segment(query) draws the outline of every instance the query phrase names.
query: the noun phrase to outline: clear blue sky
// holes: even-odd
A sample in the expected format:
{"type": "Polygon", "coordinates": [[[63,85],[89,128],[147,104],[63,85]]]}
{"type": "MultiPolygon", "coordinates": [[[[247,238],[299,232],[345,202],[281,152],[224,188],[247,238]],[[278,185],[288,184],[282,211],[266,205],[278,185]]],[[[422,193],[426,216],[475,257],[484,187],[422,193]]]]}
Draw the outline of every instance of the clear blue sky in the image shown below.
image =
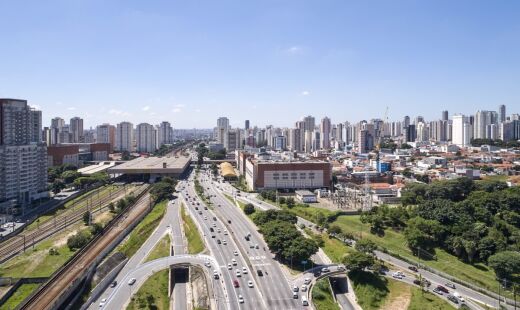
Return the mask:
{"type": "Polygon", "coordinates": [[[85,118],[87,128],[103,122],[115,123],[124,120],[155,123],[165,120],[171,121],[176,128],[214,127],[218,116],[229,116],[232,125],[242,125],[246,118],[254,125],[292,126],[302,115],[330,116],[334,122],[382,117],[388,105],[390,119],[401,119],[403,115],[423,115],[428,119],[439,118],[442,109],[452,112],[473,113],[478,109],[497,109],[498,104],[506,104],[509,112],[520,112],[520,1],[355,1],[223,0],[196,1],[84,0],[0,1],[0,97],[24,98],[44,111],[44,125],[54,116],[69,118],[77,115],[85,118]]]}

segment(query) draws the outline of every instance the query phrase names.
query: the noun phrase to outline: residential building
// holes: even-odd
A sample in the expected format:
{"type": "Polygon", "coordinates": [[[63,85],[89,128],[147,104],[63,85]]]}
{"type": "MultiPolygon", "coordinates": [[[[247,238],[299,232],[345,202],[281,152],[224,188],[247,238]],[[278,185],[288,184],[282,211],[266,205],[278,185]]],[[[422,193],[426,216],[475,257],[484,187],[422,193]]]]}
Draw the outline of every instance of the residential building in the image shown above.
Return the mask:
{"type": "Polygon", "coordinates": [[[470,123],[469,118],[463,115],[458,114],[453,116],[452,139],[452,143],[460,147],[465,147],[470,146],[471,141],[473,132],[472,127],[470,123]]]}
{"type": "Polygon", "coordinates": [[[71,136],[72,138],[70,142],[75,143],[84,142],[83,135],[83,119],[79,117],[74,117],[70,119],[70,130],[71,136]]]}
{"type": "Polygon", "coordinates": [[[41,138],[41,112],[33,109],[28,105],[26,100],[12,99],[0,99],[0,208],[4,214],[11,208],[17,206],[24,206],[39,198],[47,197],[47,174],[46,147],[41,138]]]}
{"type": "Polygon", "coordinates": [[[133,124],[129,122],[122,122],[117,124],[116,131],[115,146],[115,150],[121,152],[127,151],[128,152],[134,152],[134,131],[133,124]]]}
{"type": "Polygon", "coordinates": [[[109,143],[110,145],[110,149],[111,153],[114,150],[115,146],[116,129],[115,126],[105,123],[106,124],[98,125],[96,128],[96,140],[95,138],[96,143],[109,143]]]}
{"type": "Polygon", "coordinates": [[[330,138],[331,136],[331,122],[330,118],[326,117],[325,117],[321,120],[320,129],[320,135],[321,139],[320,144],[321,148],[327,150],[331,148],[330,138]]]}
{"type": "Polygon", "coordinates": [[[164,121],[158,126],[157,131],[157,147],[159,147],[165,144],[173,144],[174,140],[173,135],[173,129],[170,123],[166,121],[164,121]]]}
{"type": "Polygon", "coordinates": [[[146,123],[141,123],[136,126],[135,137],[136,135],[136,151],[140,153],[152,153],[157,150],[156,137],[156,130],[154,126],[150,124],[146,123]]]}

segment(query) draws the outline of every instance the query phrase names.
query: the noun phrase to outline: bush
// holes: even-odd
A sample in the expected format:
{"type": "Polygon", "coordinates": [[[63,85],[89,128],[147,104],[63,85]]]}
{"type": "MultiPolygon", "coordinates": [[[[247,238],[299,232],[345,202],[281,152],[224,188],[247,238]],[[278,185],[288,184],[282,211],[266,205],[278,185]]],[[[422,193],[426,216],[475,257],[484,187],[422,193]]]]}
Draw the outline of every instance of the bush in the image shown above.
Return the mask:
{"type": "Polygon", "coordinates": [[[246,215],[249,215],[254,213],[255,211],[255,206],[249,203],[244,206],[244,210],[243,210],[246,215]]]}
{"type": "Polygon", "coordinates": [[[84,246],[88,243],[91,237],[89,232],[87,231],[81,231],[68,238],[67,243],[68,248],[73,251],[76,249],[82,248],[84,246]]]}

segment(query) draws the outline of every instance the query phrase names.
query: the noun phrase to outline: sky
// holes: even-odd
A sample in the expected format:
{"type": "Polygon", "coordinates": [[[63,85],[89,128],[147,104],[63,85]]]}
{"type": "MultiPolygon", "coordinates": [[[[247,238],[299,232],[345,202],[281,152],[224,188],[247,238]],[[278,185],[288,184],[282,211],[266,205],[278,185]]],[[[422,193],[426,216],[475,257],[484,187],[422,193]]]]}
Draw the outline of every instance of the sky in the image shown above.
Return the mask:
{"type": "Polygon", "coordinates": [[[386,106],[390,120],[400,120],[405,115],[421,115],[429,120],[440,119],[442,109],[451,113],[474,113],[478,110],[496,110],[499,104],[506,104],[508,114],[520,112],[520,1],[437,0],[433,1],[263,0],[208,0],[175,1],[171,0],[0,0],[0,97],[25,99],[43,112],[43,124],[48,125],[52,117],[59,116],[68,120],[74,116],[83,117],[87,128],[106,122],[114,124],[121,121],[157,123],[169,120],[175,128],[214,128],[218,116],[228,116],[231,126],[242,126],[247,118],[254,125],[291,126],[304,115],[329,116],[334,123],[384,117],[386,106]]]}

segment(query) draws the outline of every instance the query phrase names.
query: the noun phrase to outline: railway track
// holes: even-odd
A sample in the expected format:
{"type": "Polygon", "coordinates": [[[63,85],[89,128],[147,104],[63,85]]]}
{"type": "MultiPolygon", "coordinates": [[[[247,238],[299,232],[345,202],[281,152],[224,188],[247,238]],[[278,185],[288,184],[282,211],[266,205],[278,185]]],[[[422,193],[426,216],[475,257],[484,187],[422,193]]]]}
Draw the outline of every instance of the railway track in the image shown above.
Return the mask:
{"type": "MultiPolygon", "coordinates": [[[[23,232],[5,241],[0,244],[0,264],[38,243],[57,233],[75,223],[82,220],[83,214],[87,211],[94,213],[102,210],[111,202],[117,201],[122,198],[127,194],[124,188],[118,188],[115,191],[98,198],[92,197],[97,195],[95,193],[91,196],[85,197],[85,203],[81,204],[77,207],[69,209],[51,220],[41,223],[37,229],[31,230],[25,233],[23,232]],[[90,197],[90,203],[87,201],[90,197]]],[[[137,195],[146,188],[146,186],[141,186],[131,191],[137,195]]]]}
{"type": "Polygon", "coordinates": [[[111,224],[104,230],[102,234],[98,235],[91,242],[60,269],[52,275],[50,279],[45,283],[32,295],[21,304],[19,309],[44,310],[51,309],[55,309],[60,306],[57,301],[64,293],[69,293],[71,286],[79,280],[84,274],[85,270],[91,267],[93,263],[100,259],[99,255],[119,237],[129,226],[146,212],[149,207],[149,192],[141,196],[134,205],[129,208],[125,213],[119,214],[111,224]]]}

